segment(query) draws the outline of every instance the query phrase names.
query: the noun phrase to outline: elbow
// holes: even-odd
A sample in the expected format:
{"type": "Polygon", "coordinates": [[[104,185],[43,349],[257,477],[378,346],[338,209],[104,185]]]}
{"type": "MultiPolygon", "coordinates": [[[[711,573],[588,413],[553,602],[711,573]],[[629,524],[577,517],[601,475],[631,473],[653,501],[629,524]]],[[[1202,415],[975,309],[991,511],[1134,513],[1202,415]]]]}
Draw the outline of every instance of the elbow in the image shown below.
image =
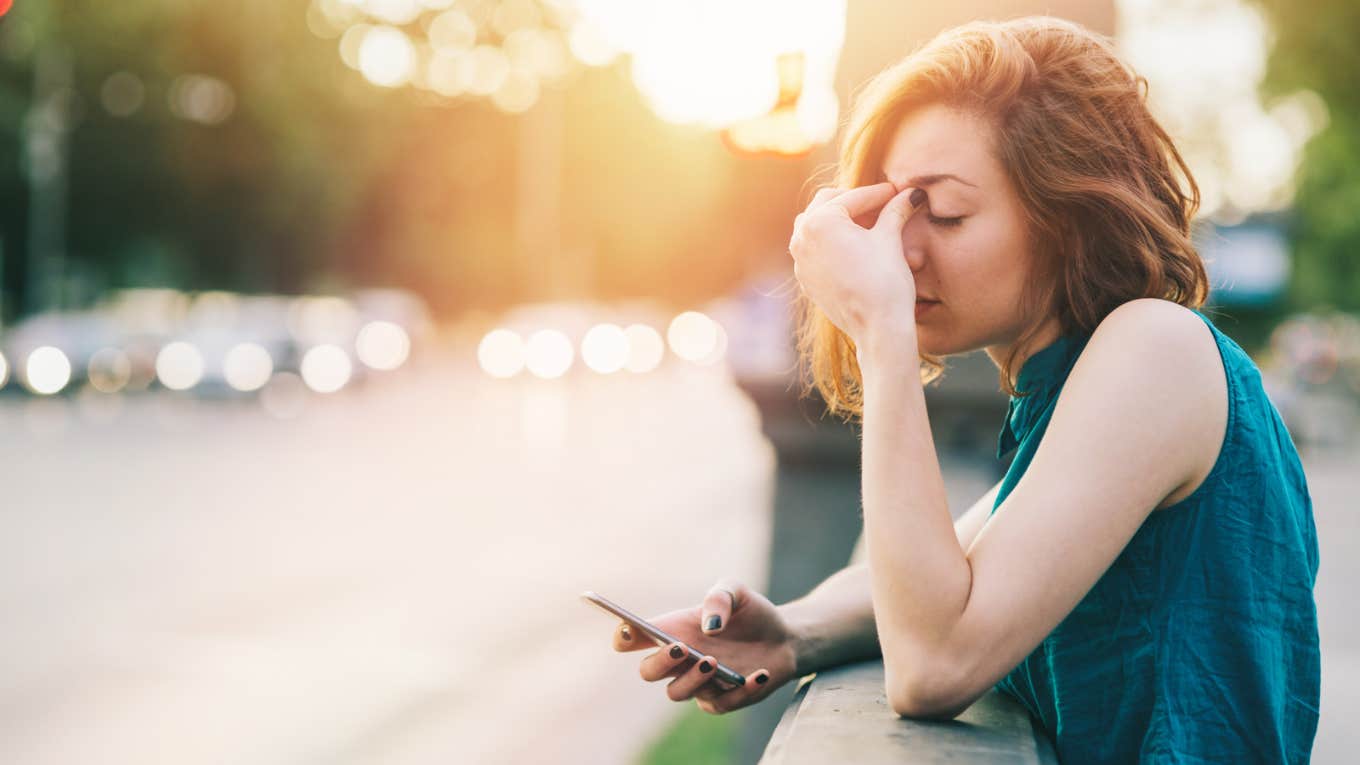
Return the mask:
{"type": "Polygon", "coordinates": [[[949,721],[954,719],[967,708],[967,705],[959,705],[951,702],[947,696],[940,695],[924,689],[912,688],[897,688],[893,694],[889,696],[889,702],[894,714],[902,718],[921,720],[949,721]]]}
{"type": "Polygon", "coordinates": [[[885,669],[886,686],[885,690],[888,703],[893,712],[900,717],[915,719],[948,721],[955,718],[969,707],[975,699],[973,694],[966,693],[959,674],[948,670],[946,662],[929,662],[921,665],[932,669],[897,673],[885,669]]]}

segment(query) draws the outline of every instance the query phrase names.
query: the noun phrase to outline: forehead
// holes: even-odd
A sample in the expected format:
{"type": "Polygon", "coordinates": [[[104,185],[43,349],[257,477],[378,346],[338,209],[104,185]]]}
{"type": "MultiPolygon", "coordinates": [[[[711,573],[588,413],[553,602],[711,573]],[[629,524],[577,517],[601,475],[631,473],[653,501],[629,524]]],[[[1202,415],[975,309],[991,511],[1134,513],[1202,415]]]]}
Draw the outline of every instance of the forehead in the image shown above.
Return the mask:
{"type": "MultiPolygon", "coordinates": [[[[883,155],[882,167],[875,169],[897,183],[905,183],[908,179],[925,174],[950,174],[958,176],[980,188],[996,185],[1002,170],[992,151],[991,129],[980,119],[964,112],[941,105],[932,105],[910,112],[890,131],[883,155]]],[[[968,188],[950,180],[941,183],[955,190],[968,188]]]]}

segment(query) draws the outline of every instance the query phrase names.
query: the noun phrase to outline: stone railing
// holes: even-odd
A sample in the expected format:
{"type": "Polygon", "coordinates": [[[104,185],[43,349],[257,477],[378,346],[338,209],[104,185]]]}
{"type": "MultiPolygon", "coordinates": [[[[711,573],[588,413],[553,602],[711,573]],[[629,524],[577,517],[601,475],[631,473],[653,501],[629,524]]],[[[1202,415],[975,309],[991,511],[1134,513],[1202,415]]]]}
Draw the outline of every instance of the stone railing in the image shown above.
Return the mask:
{"type": "Polygon", "coordinates": [[[920,721],[901,718],[890,709],[885,696],[883,664],[876,660],[842,666],[804,678],[768,743],[760,765],[826,765],[848,763],[859,765],[903,765],[925,763],[959,763],[1025,765],[1055,765],[1058,761],[1047,735],[1033,725],[1027,711],[1012,699],[992,690],[952,721],[920,721]]]}

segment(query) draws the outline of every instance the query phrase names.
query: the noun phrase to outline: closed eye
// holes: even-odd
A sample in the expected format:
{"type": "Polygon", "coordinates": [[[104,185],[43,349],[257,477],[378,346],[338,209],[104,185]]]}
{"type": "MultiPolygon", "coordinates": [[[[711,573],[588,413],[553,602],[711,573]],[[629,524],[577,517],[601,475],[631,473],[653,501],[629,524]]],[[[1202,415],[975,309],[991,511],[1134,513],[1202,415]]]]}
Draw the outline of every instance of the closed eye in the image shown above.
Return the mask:
{"type": "Polygon", "coordinates": [[[939,217],[928,214],[927,216],[929,221],[933,224],[941,226],[947,226],[951,227],[960,225],[963,219],[963,216],[949,218],[939,217]]]}

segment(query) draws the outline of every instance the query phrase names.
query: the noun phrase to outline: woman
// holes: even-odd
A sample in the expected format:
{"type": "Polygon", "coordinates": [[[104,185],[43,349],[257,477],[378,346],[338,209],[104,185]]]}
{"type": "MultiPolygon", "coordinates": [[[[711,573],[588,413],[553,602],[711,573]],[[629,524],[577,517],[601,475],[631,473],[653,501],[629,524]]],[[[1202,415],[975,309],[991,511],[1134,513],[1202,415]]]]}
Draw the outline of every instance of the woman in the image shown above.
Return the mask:
{"type": "MultiPolygon", "coordinates": [[[[1037,18],[956,27],[875,78],[858,98],[843,142],[837,188],[821,189],[795,223],[789,253],[809,306],[799,344],[831,410],[862,418],[865,564],[841,571],[804,598],[778,607],[739,583],[719,582],[699,606],[660,616],[656,622],[707,656],[697,663],[661,649],[641,662],[644,680],[672,677],[667,694],[717,714],[756,702],[793,677],[853,659],[882,655],[889,704],[904,717],[951,718],[994,686],[1020,700],[1044,726],[1064,762],[1307,762],[1317,722],[1320,665],[1313,588],[1318,562],[1311,503],[1297,453],[1248,356],[1197,310],[1207,295],[1206,273],[1188,235],[1199,192],[1176,148],[1145,107],[1146,82],[1121,64],[1107,40],[1068,22],[1037,18]],[[952,525],[921,386],[939,374],[941,357],[980,348],[997,364],[1010,405],[997,450],[1017,453],[1004,479],[952,525]],[[725,692],[709,681],[714,657],[751,676],[746,686],[725,692]]],[[[646,647],[624,627],[614,635],[618,651],[646,647]]]]}

